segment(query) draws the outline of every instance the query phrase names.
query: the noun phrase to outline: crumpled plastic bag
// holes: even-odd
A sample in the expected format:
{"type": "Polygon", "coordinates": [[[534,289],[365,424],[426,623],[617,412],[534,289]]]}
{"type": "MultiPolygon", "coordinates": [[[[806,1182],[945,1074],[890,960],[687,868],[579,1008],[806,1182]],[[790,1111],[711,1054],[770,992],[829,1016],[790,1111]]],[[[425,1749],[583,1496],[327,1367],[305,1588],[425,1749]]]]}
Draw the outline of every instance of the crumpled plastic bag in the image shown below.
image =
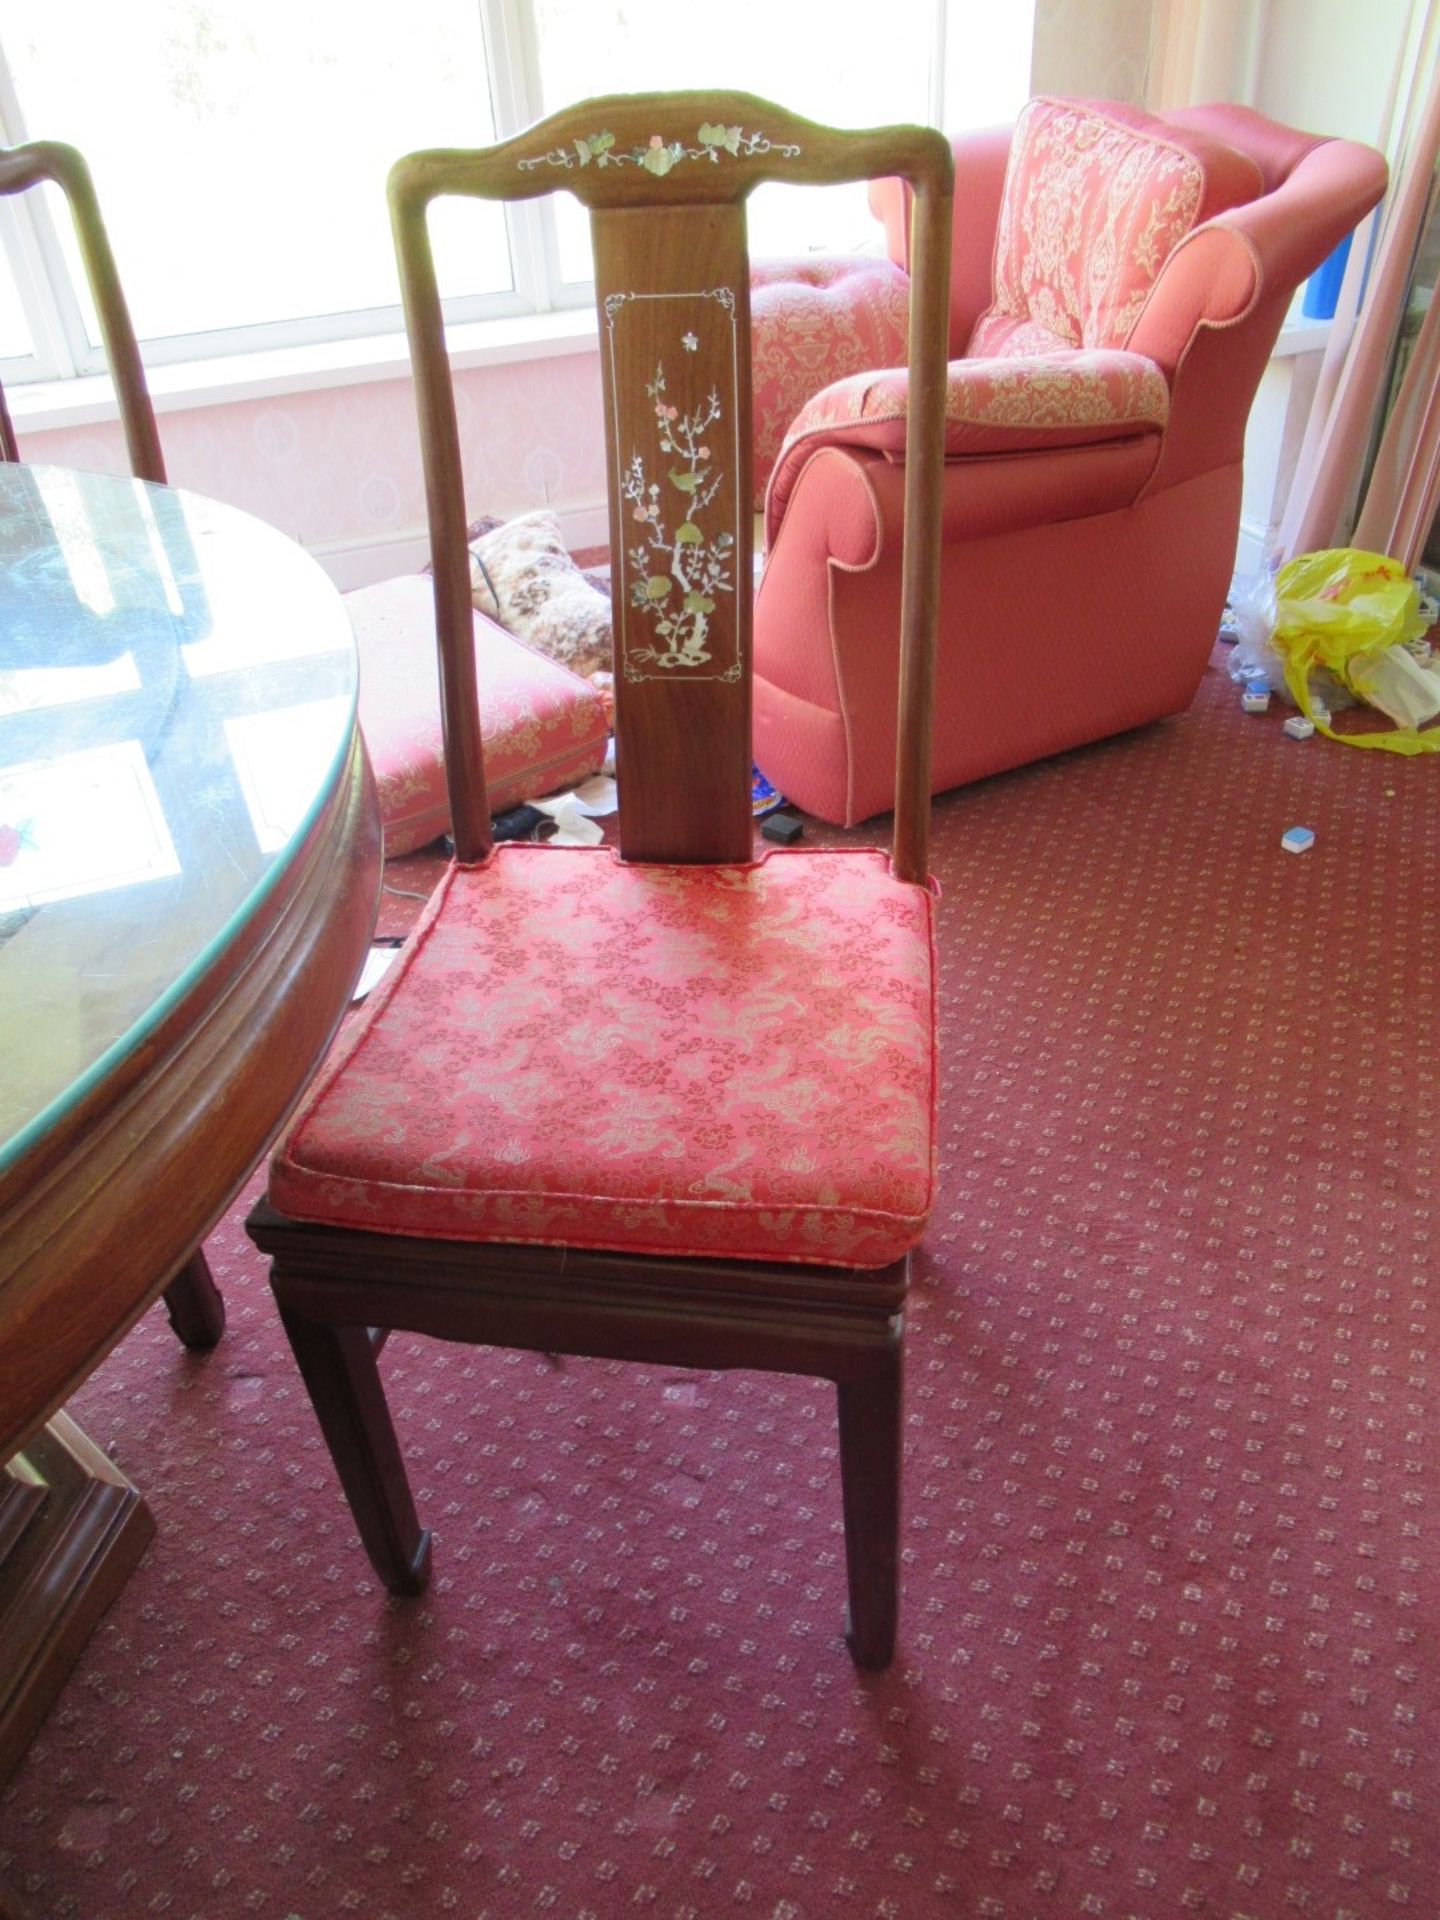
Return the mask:
{"type": "MultiPolygon", "coordinates": [[[[1228,663],[1229,677],[1241,685],[1257,677],[1282,698],[1295,704],[1295,698],[1285,679],[1285,660],[1276,650],[1273,639],[1276,616],[1275,573],[1264,568],[1234,585],[1229,605],[1234,624],[1235,640],[1228,663]]],[[[1331,714],[1355,705],[1355,696],[1331,673],[1317,666],[1307,675],[1312,707],[1331,714]]]]}
{"type": "Polygon", "coordinates": [[[1275,609],[1270,643],[1283,664],[1285,682],[1300,711],[1315,720],[1318,731],[1352,746],[1412,754],[1440,751],[1440,732],[1420,734],[1418,724],[1440,712],[1440,677],[1419,666],[1404,649],[1427,630],[1417,587],[1398,560],[1357,549],[1330,549],[1299,556],[1280,569],[1274,580],[1275,609]],[[1313,710],[1310,678],[1319,671],[1328,672],[1353,693],[1398,721],[1394,733],[1336,734],[1313,710]]]}

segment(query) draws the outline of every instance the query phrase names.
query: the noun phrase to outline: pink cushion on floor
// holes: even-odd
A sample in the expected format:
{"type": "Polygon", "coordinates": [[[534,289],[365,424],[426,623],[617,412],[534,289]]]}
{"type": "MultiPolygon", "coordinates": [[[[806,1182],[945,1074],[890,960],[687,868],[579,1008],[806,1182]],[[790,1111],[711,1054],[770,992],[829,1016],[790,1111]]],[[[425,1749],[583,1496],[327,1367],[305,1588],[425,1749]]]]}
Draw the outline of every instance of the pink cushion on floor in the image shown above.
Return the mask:
{"type": "MultiPolygon", "coordinates": [[[[437,838],[450,826],[443,757],[432,583],[427,574],[398,577],[345,595],[360,660],[359,718],[377,781],[387,857],[404,854],[437,838]]],[[[487,785],[492,812],[574,784],[600,768],[610,732],[603,702],[593,686],[476,613],[476,660],[487,785]]]]}
{"type": "Polygon", "coordinates": [[[918,1242],[931,1210],[934,1095],[932,900],[926,889],[894,879],[884,854],[868,849],[790,850],[745,867],[626,866],[610,850],[501,845],[486,866],[448,872],[403,954],[319,1078],[270,1171],[270,1200],[290,1217],[394,1234],[872,1267],[886,1265],[918,1242]]]}

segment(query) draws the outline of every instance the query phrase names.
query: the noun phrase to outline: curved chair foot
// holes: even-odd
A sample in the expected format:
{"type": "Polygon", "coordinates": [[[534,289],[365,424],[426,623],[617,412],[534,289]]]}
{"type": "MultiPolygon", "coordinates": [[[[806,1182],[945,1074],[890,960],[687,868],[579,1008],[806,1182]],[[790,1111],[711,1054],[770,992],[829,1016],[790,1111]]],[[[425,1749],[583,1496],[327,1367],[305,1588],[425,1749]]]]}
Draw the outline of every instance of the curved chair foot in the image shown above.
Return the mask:
{"type": "Polygon", "coordinates": [[[854,1664],[862,1670],[878,1672],[887,1668],[892,1663],[895,1647],[895,1635],[893,1619],[888,1632],[871,1632],[867,1638],[856,1633],[848,1605],[845,1620],[845,1639],[854,1664]]]}
{"type": "Polygon", "coordinates": [[[376,1365],[376,1347],[367,1328],[351,1325],[336,1327],[313,1322],[281,1305],[281,1317],[364,1546],[377,1575],[391,1593],[410,1596],[423,1590],[429,1577],[430,1533],[419,1526],[409,1485],[376,1365]]]}
{"type": "Polygon", "coordinates": [[[191,1350],[208,1350],[218,1343],[226,1323],[225,1303],[211,1275],[203,1249],[197,1247],[166,1288],[163,1296],[171,1325],[183,1344],[191,1350]]]}
{"type": "Polygon", "coordinates": [[[402,1568],[397,1561],[393,1577],[385,1580],[386,1590],[396,1597],[414,1597],[424,1592],[429,1584],[431,1573],[431,1560],[432,1532],[426,1527],[420,1533],[413,1553],[407,1565],[402,1568]]]}
{"type": "Polygon", "coordinates": [[[901,1438],[901,1355],[898,1334],[893,1344],[880,1353],[861,1379],[837,1383],[840,1451],[848,1587],[847,1642],[856,1665],[869,1670],[883,1669],[893,1657],[898,1617],[901,1438]]]}

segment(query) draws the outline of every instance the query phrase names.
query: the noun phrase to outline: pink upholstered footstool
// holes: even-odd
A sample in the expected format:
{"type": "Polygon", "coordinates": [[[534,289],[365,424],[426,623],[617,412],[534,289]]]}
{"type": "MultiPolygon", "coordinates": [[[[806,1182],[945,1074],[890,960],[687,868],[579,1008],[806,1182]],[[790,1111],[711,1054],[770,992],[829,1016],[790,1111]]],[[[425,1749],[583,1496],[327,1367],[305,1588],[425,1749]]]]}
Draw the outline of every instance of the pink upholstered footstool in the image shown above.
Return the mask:
{"type": "MultiPolygon", "coordinates": [[[[387,857],[413,851],[448,831],[450,820],[443,759],[432,585],[428,574],[396,577],[344,596],[356,638],[360,667],[359,719],[377,781],[387,857]]],[[[477,611],[474,618],[481,723],[489,801],[494,812],[577,783],[601,767],[610,733],[604,704],[594,686],[542,655],[477,611]]]]}

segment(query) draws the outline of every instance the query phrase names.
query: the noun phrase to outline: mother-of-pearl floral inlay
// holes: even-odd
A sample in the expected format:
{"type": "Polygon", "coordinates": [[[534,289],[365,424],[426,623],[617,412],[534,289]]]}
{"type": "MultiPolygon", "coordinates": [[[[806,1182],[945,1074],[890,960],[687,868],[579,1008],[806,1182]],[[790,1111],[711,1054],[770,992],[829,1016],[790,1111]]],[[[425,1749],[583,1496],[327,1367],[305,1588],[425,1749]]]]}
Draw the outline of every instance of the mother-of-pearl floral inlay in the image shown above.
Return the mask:
{"type": "Polygon", "coordinates": [[[717,323],[728,331],[718,363],[730,377],[681,406],[673,396],[662,355],[645,387],[653,429],[645,448],[615,448],[618,486],[632,543],[624,551],[623,602],[631,611],[621,636],[620,666],[631,680],[687,670],[706,678],[736,678],[741,670],[728,621],[717,658],[717,630],[711,626],[720,596],[734,596],[737,534],[725,501],[716,502],[728,477],[733,477],[734,293],[727,288],[674,296],[612,295],[604,302],[614,378],[614,326],[636,302],[667,298],[700,305],[692,325],[677,324],[675,335],[682,359],[700,348],[700,331],[717,323]],[[717,511],[728,524],[712,524],[717,511]]]}
{"type": "Polygon", "coordinates": [[[682,162],[700,160],[718,164],[722,154],[735,157],[775,153],[787,158],[797,158],[801,151],[798,145],[774,142],[762,132],[745,132],[741,127],[706,121],[697,129],[697,145],[687,146],[682,140],[655,133],[646,142],[627,149],[617,147],[615,135],[608,130],[575,139],[569,147],[557,147],[543,154],[519,160],[519,169],[528,171],[544,165],[569,170],[594,164],[601,169],[614,166],[638,166],[661,178],[682,162]]]}

